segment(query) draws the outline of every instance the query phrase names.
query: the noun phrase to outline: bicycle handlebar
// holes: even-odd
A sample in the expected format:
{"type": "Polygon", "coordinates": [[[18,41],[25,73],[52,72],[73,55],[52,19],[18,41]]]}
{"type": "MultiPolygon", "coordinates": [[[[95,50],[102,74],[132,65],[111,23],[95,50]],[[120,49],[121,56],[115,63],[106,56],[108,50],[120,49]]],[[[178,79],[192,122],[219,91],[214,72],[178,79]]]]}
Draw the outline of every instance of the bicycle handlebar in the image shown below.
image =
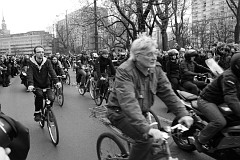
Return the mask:
{"type": "Polygon", "coordinates": [[[41,91],[46,92],[47,90],[52,89],[50,87],[46,88],[42,88],[34,87],[32,91],[33,92],[37,90],[43,90],[41,91]]]}

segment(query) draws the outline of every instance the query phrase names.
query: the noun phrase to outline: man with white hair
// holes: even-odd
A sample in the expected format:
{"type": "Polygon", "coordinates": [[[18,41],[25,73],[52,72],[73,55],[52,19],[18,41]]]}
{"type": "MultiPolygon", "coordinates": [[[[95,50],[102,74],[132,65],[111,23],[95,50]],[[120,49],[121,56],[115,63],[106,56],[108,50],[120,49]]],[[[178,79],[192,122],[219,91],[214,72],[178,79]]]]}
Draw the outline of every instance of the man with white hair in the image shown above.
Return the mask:
{"type": "Polygon", "coordinates": [[[160,63],[156,62],[158,53],[156,42],[151,38],[146,36],[142,36],[134,41],[131,46],[129,59],[120,65],[117,69],[113,91],[110,93],[108,105],[109,112],[108,113],[108,117],[112,124],[119,129],[125,134],[135,140],[136,143],[132,146],[131,152],[128,160],[146,160],[159,159],[160,154],[152,155],[152,144],[154,139],[163,139],[163,134],[160,130],[152,128],[149,124],[146,119],[147,114],[154,103],[154,98],[156,94],[166,105],[179,119],[179,123],[183,123],[189,128],[193,122],[193,119],[189,116],[184,106],[171,88],[171,85],[162,69],[160,63]]]}

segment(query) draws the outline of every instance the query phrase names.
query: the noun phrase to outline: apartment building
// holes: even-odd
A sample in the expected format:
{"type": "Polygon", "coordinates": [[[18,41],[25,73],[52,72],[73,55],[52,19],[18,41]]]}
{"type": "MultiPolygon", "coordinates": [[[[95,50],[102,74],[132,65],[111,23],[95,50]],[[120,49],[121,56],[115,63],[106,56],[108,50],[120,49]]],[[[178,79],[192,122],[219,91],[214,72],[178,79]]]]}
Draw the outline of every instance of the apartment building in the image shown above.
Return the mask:
{"type": "Polygon", "coordinates": [[[220,18],[228,18],[232,19],[233,18],[233,14],[226,2],[226,0],[192,0],[192,23],[200,22],[206,20],[214,20],[220,18]]]}
{"type": "Polygon", "coordinates": [[[43,31],[31,31],[26,33],[12,34],[0,36],[0,54],[14,55],[31,54],[33,53],[33,48],[38,45],[44,46],[46,54],[48,54],[52,53],[52,35],[47,32],[43,31]]]}
{"type": "Polygon", "coordinates": [[[233,13],[227,4],[226,0],[192,0],[192,40],[194,47],[209,47],[214,43],[218,41],[228,42],[232,42],[234,38],[233,31],[236,23],[234,14],[233,13]]]}
{"type": "MultiPolygon", "coordinates": [[[[59,47],[65,47],[62,45],[67,45],[75,49],[80,48],[80,50],[87,50],[91,51],[95,50],[95,33],[94,14],[93,7],[84,7],[82,8],[77,10],[73,12],[66,14],[64,19],[59,20],[56,25],[56,38],[58,39],[59,43],[59,47]]],[[[100,49],[105,47],[103,41],[103,39],[107,37],[107,35],[103,28],[98,28],[98,48],[100,49]]],[[[98,7],[97,9],[98,15],[99,13],[103,16],[107,16],[108,13],[106,8],[98,7]]]]}

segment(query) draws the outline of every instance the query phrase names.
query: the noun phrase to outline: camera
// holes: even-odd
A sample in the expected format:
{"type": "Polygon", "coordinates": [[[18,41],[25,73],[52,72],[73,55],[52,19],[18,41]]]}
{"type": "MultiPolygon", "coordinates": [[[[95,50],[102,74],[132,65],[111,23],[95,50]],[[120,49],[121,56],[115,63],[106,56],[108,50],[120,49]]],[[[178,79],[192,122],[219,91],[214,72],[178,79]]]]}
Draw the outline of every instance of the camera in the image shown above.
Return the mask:
{"type": "Polygon", "coordinates": [[[16,133],[15,132],[12,126],[11,125],[5,118],[1,117],[0,118],[0,146],[2,147],[6,147],[10,144],[16,133]]]}

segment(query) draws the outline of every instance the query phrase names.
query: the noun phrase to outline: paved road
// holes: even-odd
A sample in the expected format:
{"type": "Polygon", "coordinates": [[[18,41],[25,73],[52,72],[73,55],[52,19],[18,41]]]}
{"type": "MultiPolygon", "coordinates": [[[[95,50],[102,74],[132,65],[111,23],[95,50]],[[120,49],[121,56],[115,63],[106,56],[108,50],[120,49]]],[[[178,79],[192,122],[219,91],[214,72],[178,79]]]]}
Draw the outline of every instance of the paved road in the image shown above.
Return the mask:
{"type": "MultiPolygon", "coordinates": [[[[0,102],[2,105],[2,111],[6,114],[23,123],[29,128],[30,134],[31,146],[27,160],[96,160],[96,141],[98,136],[102,133],[108,130],[103,126],[89,117],[89,108],[96,106],[87,92],[85,96],[79,95],[75,86],[64,86],[65,102],[62,108],[55,103],[53,108],[58,122],[60,134],[60,141],[58,146],[54,147],[51,142],[46,128],[41,129],[37,123],[33,121],[33,114],[34,110],[33,103],[33,93],[26,92],[24,86],[20,82],[20,77],[11,79],[11,86],[4,88],[0,86],[0,102]]],[[[211,158],[197,152],[189,153],[184,152],[178,149],[172,140],[170,140],[171,149],[174,157],[178,156],[182,160],[193,160],[191,159],[200,160],[204,159],[207,160],[211,160],[211,158]]],[[[173,116],[170,114],[166,114],[167,110],[160,100],[157,100],[154,106],[154,110],[162,117],[172,120],[173,116]]],[[[74,82],[74,77],[71,78],[74,82]]],[[[72,70],[71,73],[73,75],[72,70]]]]}

